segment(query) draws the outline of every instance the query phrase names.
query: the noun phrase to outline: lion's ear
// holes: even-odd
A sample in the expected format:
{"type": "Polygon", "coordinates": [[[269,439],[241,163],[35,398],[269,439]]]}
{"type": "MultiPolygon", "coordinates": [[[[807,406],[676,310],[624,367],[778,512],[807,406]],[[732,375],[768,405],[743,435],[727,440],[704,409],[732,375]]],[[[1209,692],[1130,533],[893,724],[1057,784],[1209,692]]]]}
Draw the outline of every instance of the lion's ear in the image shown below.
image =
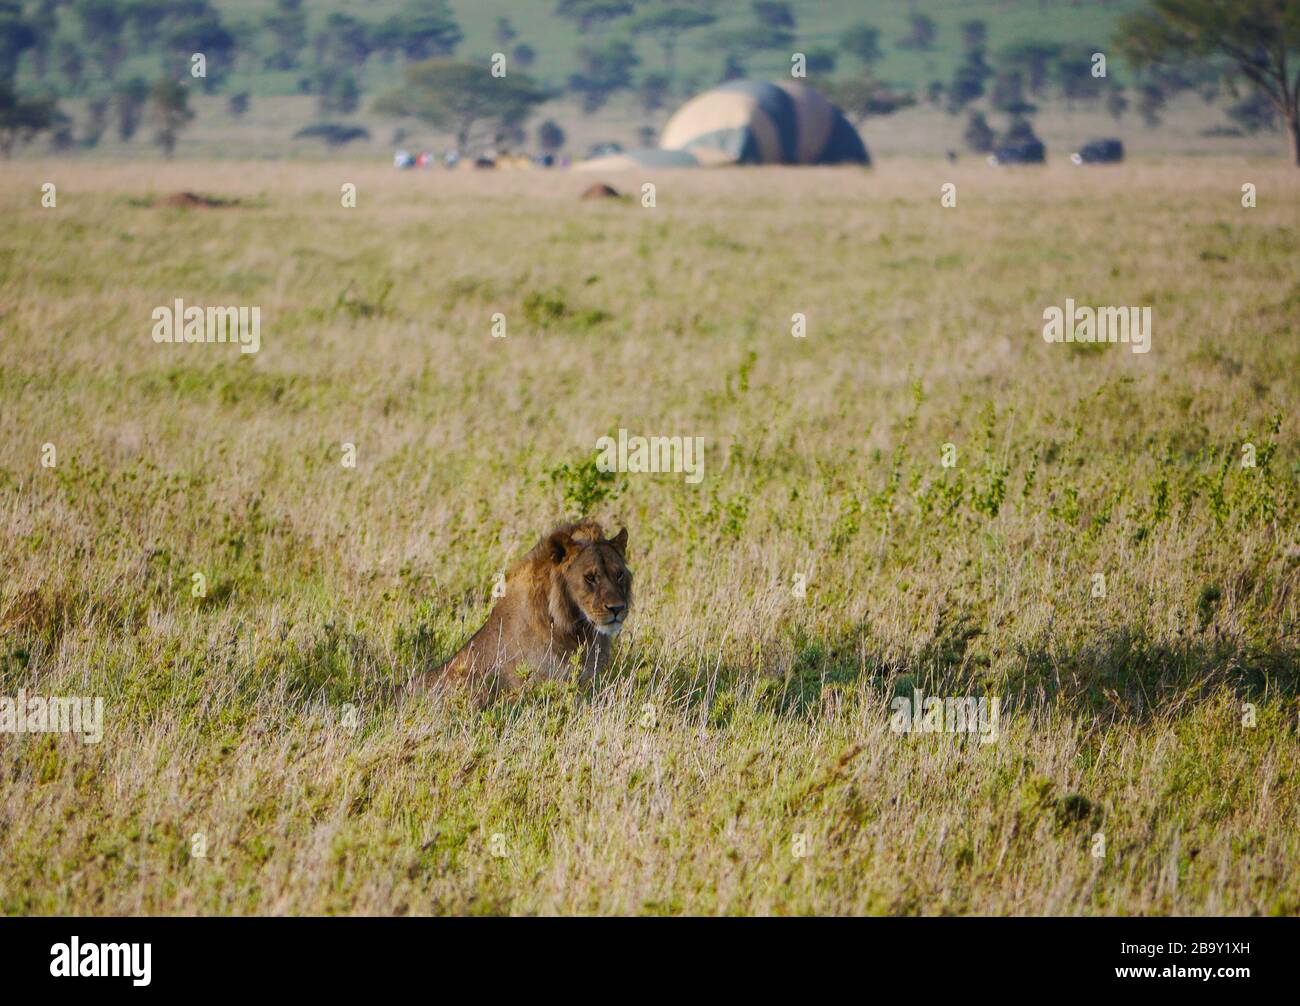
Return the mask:
{"type": "Polygon", "coordinates": [[[553,562],[558,565],[562,562],[577,549],[578,545],[567,531],[557,530],[548,538],[548,547],[550,556],[553,562]]]}
{"type": "Polygon", "coordinates": [[[616,550],[621,557],[626,558],[626,549],[628,538],[627,528],[623,528],[615,537],[608,539],[608,543],[616,550]]]}

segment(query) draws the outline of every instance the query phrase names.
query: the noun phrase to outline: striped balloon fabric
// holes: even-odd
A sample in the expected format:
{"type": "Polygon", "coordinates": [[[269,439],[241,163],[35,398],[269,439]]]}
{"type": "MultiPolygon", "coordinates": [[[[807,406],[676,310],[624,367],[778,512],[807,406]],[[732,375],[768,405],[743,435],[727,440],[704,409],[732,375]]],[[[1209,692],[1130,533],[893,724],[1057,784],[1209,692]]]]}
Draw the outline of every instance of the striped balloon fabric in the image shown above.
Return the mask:
{"type": "Polygon", "coordinates": [[[753,164],[802,164],[871,163],[860,136],[840,111],[814,89],[796,82],[733,81],[699,95],[680,108],[665,126],[660,145],[663,149],[690,152],[701,164],[726,163],[753,164]]]}

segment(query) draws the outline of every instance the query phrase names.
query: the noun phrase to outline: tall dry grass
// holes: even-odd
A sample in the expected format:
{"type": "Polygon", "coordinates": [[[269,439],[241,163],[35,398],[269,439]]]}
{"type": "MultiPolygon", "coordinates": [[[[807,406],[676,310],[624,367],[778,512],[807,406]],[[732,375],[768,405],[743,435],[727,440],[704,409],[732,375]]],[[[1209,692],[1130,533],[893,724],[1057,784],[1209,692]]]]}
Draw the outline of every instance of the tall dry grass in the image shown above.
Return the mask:
{"type": "MultiPolygon", "coordinates": [[[[1283,165],[1217,160],[1082,171],[887,162],[873,170],[662,173],[655,202],[579,203],[579,175],[400,173],[364,166],[9,164],[0,187],[0,691],[105,697],[105,739],[0,735],[0,903],[6,912],[667,912],[1294,913],[1300,906],[1297,872],[1297,376],[1300,372],[1297,178],[1283,165]],[[486,613],[492,579],[551,522],[581,507],[630,530],[638,599],[613,673],[589,695],[556,685],[487,711],[399,701],[399,684],[453,651],[486,613]],[[706,477],[698,487],[673,474],[590,479],[596,438],[615,431],[706,438],[706,477]],[[1082,304],[1152,306],[1153,351],[1045,345],[1041,311],[1070,297],[1082,304]],[[174,300],[261,306],[262,349],[154,344],[149,312],[174,300]],[[999,741],[891,733],[890,700],[913,691],[1002,698],[999,741]],[[149,199],[184,189],[240,200],[221,210],[158,209],[149,199]],[[39,207],[42,182],[58,184],[58,208],[39,207]],[[958,208],[939,207],[945,181],[957,183],[958,208]],[[1258,208],[1241,208],[1242,183],[1258,185],[1258,208]],[[790,337],[794,312],[807,314],[808,338],[790,337]],[[339,205],[344,182],[358,185],[356,209],[339,205]]],[[[643,178],[607,179],[634,194],[643,178]]]]}

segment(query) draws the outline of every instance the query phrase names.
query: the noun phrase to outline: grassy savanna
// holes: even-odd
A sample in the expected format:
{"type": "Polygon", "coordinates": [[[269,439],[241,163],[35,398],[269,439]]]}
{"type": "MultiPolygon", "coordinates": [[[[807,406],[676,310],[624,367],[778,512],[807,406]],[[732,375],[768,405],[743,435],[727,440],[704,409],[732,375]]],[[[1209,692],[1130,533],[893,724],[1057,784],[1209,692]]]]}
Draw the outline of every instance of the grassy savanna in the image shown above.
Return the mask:
{"type": "MultiPolygon", "coordinates": [[[[1300,913],[1299,613],[1300,191],[1286,162],[1216,161],[997,172],[982,165],[888,160],[874,170],[756,170],[659,174],[656,204],[577,201],[590,176],[402,173],[359,165],[76,166],[20,162],[0,170],[0,694],[103,696],[104,739],[0,734],[0,905],[6,913],[1300,913]],[[589,692],[554,684],[478,711],[455,701],[401,700],[400,685],[453,652],[488,612],[492,580],[553,522],[582,508],[629,533],[637,598],[612,671],[589,692]],[[705,479],[696,487],[674,474],[591,478],[596,438],[618,432],[705,437],[705,479]],[[1080,304],[1152,306],[1152,352],[1043,343],[1042,311],[1070,297],[1080,304]],[[261,306],[261,350],[153,343],[151,311],[180,297],[188,304],[261,306]],[[913,691],[1001,697],[999,739],[891,733],[890,699],[913,691]],[[208,211],[150,205],[182,188],[236,201],[208,211]],[[958,208],[939,207],[942,182],[957,183],[958,208]],[[40,208],[43,182],[58,184],[58,208],[40,208]],[[344,181],[358,185],[357,209],[339,206],[344,181]],[[1257,185],[1258,208],[1241,207],[1242,183],[1257,185]],[[808,316],[807,338],[790,337],[793,313],[808,316]]],[[[644,179],[608,178],[629,193],[644,179]]]]}

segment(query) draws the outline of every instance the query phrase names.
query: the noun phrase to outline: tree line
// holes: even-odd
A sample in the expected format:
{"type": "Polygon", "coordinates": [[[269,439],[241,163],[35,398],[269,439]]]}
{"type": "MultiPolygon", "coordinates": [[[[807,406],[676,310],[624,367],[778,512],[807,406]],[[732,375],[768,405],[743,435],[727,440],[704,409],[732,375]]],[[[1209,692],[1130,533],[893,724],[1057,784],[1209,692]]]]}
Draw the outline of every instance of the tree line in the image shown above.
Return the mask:
{"type": "MultiPolygon", "coordinates": [[[[275,0],[265,11],[232,15],[207,0],[0,0],[0,154],[45,132],[58,150],[94,147],[109,130],[126,143],[146,124],[168,157],[191,118],[190,93],[223,94],[231,117],[246,115],[252,99],[248,80],[256,70],[287,74],[297,92],[314,97],[318,121],[300,133],[337,145],[369,134],[346,118],[361,109],[367,68],[375,61],[402,64],[402,86],[377,97],[373,110],[385,115],[411,116],[454,134],[461,148],[475,142],[520,143],[536,105],[565,94],[591,115],[624,91],[644,119],[643,136],[652,141],[654,117],[677,100],[720,81],[749,76],[756,60],[788,59],[798,51],[803,71],[858,123],[922,102],[966,118],[965,141],[979,151],[997,142],[989,115],[1005,117],[1007,136],[1032,134],[1031,120],[1045,99],[1061,100],[1067,109],[1101,103],[1117,121],[1132,112],[1150,129],[1158,126],[1170,98],[1195,92],[1209,102],[1229,97],[1228,116],[1238,133],[1286,127],[1300,164],[1300,0],[1158,0],[1123,21],[1112,48],[1125,60],[1124,82],[1097,74],[1092,52],[1108,53],[1106,39],[1057,41],[1026,39],[992,50],[987,22],[972,17],[957,24],[960,57],[947,76],[903,89],[880,78],[879,68],[888,51],[933,52],[948,30],[922,11],[911,11],[904,32],[889,38],[869,22],[848,23],[827,42],[801,47],[798,11],[785,0],[752,0],[745,6],[710,0],[556,0],[553,11],[578,37],[572,62],[546,86],[531,78],[539,56],[508,15],[496,18],[492,39],[511,69],[505,76],[491,72],[486,58],[456,59],[465,37],[447,0],[406,0],[387,16],[360,17],[350,7],[310,19],[303,0],[275,0]],[[680,69],[680,54],[686,46],[715,60],[714,71],[680,69]],[[68,97],[80,100],[85,113],[76,124],[58,105],[68,97]],[[642,58],[642,38],[652,42],[652,57],[642,58]]],[[[539,140],[547,148],[563,142],[562,129],[548,121],[539,140]]]]}

